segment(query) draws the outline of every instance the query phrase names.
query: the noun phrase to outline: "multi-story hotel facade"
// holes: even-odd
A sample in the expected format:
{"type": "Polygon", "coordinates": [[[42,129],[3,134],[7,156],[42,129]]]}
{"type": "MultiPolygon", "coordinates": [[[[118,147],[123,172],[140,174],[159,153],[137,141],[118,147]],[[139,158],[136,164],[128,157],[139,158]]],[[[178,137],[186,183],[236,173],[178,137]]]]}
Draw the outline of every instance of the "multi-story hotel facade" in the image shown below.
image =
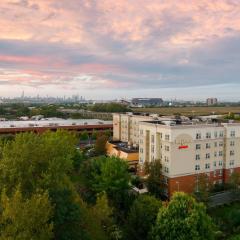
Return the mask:
{"type": "Polygon", "coordinates": [[[182,191],[190,193],[198,190],[200,176],[204,174],[208,177],[209,183],[214,184],[226,183],[233,172],[240,172],[240,123],[229,123],[213,122],[208,120],[204,122],[200,122],[187,120],[171,120],[171,118],[161,118],[156,115],[122,114],[113,114],[113,139],[119,141],[127,143],[135,146],[138,152],[139,164],[139,171],[144,170],[145,163],[157,160],[160,160],[162,164],[162,171],[164,178],[164,182],[166,187],[164,191],[167,196],[171,196],[174,191],[182,191]]]}
{"type": "Polygon", "coordinates": [[[140,114],[128,113],[126,114],[116,113],[114,114],[113,115],[113,140],[117,140],[119,141],[126,142],[137,147],[139,146],[139,123],[145,121],[149,121],[153,120],[158,119],[157,115],[140,114]]]}
{"type": "Polygon", "coordinates": [[[150,162],[160,158],[162,165],[162,169],[166,186],[165,193],[170,197],[174,191],[182,191],[190,193],[198,190],[198,182],[200,174],[206,174],[212,184],[222,183],[227,182],[231,174],[235,171],[240,172],[240,124],[234,123],[216,123],[212,124],[204,123],[201,124],[192,122],[176,124],[173,122],[164,123],[160,121],[139,122],[139,165],[143,168],[145,162],[150,162]]]}

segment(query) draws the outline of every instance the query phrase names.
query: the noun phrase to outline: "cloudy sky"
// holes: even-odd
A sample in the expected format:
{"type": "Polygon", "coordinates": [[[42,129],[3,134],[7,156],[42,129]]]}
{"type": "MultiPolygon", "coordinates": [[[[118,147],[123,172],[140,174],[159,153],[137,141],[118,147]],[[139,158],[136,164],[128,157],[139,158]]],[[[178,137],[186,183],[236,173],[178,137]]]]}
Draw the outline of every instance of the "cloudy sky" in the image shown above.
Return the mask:
{"type": "Polygon", "coordinates": [[[93,99],[101,99],[141,97],[156,97],[186,99],[204,99],[209,96],[218,97],[223,100],[240,100],[240,0],[180,0],[32,0],[0,0],[0,96],[20,96],[23,89],[27,95],[49,95],[54,96],[78,94],[93,99]]]}

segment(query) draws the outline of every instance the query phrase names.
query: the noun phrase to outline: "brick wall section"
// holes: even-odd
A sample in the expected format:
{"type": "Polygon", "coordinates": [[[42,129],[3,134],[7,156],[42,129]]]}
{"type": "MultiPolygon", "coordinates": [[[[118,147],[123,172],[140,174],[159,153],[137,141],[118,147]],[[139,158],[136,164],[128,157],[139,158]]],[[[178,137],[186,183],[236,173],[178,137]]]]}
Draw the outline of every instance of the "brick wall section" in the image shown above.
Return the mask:
{"type": "MultiPolygon", "coordinates": [[[[223,178],[224,182],[228,182],[231,174],[230,169],[224,169],[224,173],[223,178]]],[[[236,172],[240,174],[240,167],[236,168],[234,168],[234,172],[236,172]]]]}
{"type": "Polygon", "coordinates": [[[195,175],[187,175],[189,176],[185,176],[173,178],[169,178],[168,181],[168,192],[170,197],[171,197],[173,193],[179,190],[187,193],[192,193],[195,187],[195,183],[196,177],[195,175]]]}
{"type": "MultiPolygon", "coordinates": [[[[168,189],[169,197],[171,197],[173,193],[179,190],[187,193],[193,193],[195,189],[197,176],[195,173],[194,175],[190,175],[173,178],[169,178],[168,181],[168,189]]],[[[209,179],[210,183],[214,183],[215,180],[217,182],[222,179],[223,183],[227,183],[231,174],[230,169],[223,169],[223,173],[222,176],[219,176],[219,170],[217,170],[215,177],[213,171],[208,173],[209,175],[209,179]]],[[[240,167],[238,168],[234,168],[234,172],[236,172],[240,173],[240,167]]]]}

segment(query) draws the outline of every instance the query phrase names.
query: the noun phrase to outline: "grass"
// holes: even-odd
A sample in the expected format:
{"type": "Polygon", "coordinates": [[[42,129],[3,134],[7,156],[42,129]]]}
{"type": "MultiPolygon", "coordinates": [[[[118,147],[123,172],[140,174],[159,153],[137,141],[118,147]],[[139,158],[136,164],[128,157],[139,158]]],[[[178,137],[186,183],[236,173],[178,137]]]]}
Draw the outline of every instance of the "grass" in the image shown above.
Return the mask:
{"type": "Polygon", "coordinates": [[[133,108],[131,109],[135,112],[157,113],[163,115],[165,115],[180,114],[189,116],[194,115],[210,115],[214,113],[215,114],[228,114],[229,112],[234,113],[240,113],[240,106],[236,107],[231,106],[227,107],[206,107],[198,107],[194,106],[196,107],[168,107],[148,108],[133,108]]]}

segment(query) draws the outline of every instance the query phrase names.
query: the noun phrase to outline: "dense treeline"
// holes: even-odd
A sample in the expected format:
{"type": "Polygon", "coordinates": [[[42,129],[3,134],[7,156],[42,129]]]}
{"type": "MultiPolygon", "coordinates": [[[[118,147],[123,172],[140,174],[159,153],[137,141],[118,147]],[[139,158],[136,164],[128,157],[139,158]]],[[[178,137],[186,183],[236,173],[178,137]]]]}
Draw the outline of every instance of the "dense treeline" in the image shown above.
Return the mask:
{"type": "Polygon", "coordinates": [[[129,112],[132,110],[130,109],[126,106],[121,104],[115,103],[97,103],[93,105],[88,107],[89,110],[97,112],[129,112]]]}
{"type": "Polygon", "coordinates": [[[69,118],[86,118],[86,115],[83,115],[81,112],[71,113],[60,111],[60,108],[64,108],[76,110],[86,110],[96,112],[104,112],[108,113],[117,112],[127,112],[132,111],[127,106],[120,104],[116,103],[92,104],[94,105],[80,104],[60,104],[62,105],[56,104],[29,104],[18,103],[14,104],[0,104],[0,118],[15,119],[24,116],[30,117],[38,115],[42,115],[46,118],[52,117],[69,118]]]}
{"type": "Polygon", "coordinates": [[[105,157],[100,142],[107,139],[98,140],[96,144],[99,148],[98,156],[90,158],[86,156],[85,152],[76,148],[77,140],[75,135],[62,131],[56,132],[47,132],[41,135],[31,133],[19,134],[13,139],[6,139],[0,143],[0,187],[1,191],[0,206],[0,239],[47,239],[111,240],[127,239],[132,240],[183,239],[197,239],[201,240],[216,239],[220,233],[207,213],[206,206],[202,203],[197,202],[194,197],[181,193],[175,193],[170,202],[164,202],[160,200],[161,193],[157,190],[159,171],[155,171],[154,167],[160,166],[158,162],[148,166],[149,178],[147,184],[151,190],[149,194],[137,195],[130,189],[133,178],[129,172],[127,163],[117,158],[105,157]]]}
{"type": "Polygon", "coordinates": [[[4,104],[0,105],[0,117],[3,117],[9,119],[16,119],[23,116],[31,117],[37,115],[42,115],[47,118],[48,117],[68,117],[67,114],[61,113],[63,112],[58,111],[59,107],[58,105],[41,105],[37,104],[31,105],[24,104],[18,103],[20,104],[4,104]]]}

